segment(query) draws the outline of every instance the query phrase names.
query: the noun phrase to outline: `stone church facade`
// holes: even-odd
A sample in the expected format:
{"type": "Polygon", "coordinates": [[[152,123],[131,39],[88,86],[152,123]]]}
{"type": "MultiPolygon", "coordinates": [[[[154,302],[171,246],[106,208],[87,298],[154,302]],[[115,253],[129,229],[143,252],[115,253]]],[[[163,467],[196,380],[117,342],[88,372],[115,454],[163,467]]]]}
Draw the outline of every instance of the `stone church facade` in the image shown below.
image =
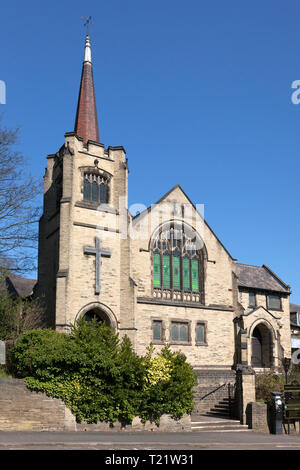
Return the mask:
{"type": "Polygon", "coordinates": [[[87,35],[74,133],[65,133],[65,142],[57,153],[48,155],[44,183],[44,208],[39,230],[39,260],[37,294],[46,306],[49,325],[61,331],[68,331],[70,325],[82,317],[88,319],[95,316],[113,327],[121,336],[128,335],[137,354],[144,354],[151,341],[159,351],[167,342],[175,350],[181,350],[196,370],[230,372],[238,367],[279,368],[282,357],[290,357],[290,335],[289,302],[290,288],[265,265],[259,267],[237,263],[205,221],[201,213],[179,185],[172,188],[154,205],[132,216],[128,209],[128,164],[124,147],[103,146],[99,137],[89,37],[87,35]]]}

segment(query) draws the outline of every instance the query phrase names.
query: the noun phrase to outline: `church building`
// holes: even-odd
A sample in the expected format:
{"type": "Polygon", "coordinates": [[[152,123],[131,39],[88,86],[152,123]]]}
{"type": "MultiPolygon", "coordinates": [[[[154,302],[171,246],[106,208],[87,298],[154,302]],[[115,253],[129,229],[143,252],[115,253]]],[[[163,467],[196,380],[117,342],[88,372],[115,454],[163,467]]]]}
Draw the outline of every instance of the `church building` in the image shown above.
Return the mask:
{"type": "Polygon", "coordinates": [[[237,263],[202,216],[201,209],[192,202],[179,184],[167,191],[164,196],[159,195],[153,205],[133,216],[128,209],[128,163],[125,150],[122,146],[105,146],[100,140],[93,77],[90,38],[87,34],[85,45],[81,79],[74,132],[65,133],[65,141],[58,151],[47,156],[47,166],[44,178],[44,206],[39,228],[39,253],[37,294],[46,307],[49,326],[61,331],[69,331],[69,326],[84,316],[88,320],[95,316],[115,329],[121,336],[128,335],[137,354],[143,355],[151,341],[158,352],[167,343],[175,350],[180,350],[195,369],[208,377],[210,371],[222,371],[222,377],[231,376],[237,368],[267,369],[280,367],[282,359],[291,355],[289,296],[291,288],[265,265],[255,266],[237,263]]]}

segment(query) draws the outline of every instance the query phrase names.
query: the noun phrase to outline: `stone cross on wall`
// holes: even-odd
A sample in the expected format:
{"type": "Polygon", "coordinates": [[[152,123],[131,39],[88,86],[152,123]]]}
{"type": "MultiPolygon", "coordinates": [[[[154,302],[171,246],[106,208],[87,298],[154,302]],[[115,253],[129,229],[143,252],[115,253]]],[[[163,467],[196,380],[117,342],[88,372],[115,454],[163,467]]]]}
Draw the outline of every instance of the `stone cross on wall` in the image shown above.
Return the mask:
{"type": "Polygon", "coordinates": [[[108,257],[112,256],[111,255],[111,251],[109,250],[105,250],[101,249],[101,242],[100,238],[96,237],[95,238],[95,247],[91,247],[85,246],[84,249],[84,253],[87,254],[92,254],[96,256],[96,281],[95,294],[100,294],[101,286],[100,276],[101,266],[101,256],[108,257]]]}

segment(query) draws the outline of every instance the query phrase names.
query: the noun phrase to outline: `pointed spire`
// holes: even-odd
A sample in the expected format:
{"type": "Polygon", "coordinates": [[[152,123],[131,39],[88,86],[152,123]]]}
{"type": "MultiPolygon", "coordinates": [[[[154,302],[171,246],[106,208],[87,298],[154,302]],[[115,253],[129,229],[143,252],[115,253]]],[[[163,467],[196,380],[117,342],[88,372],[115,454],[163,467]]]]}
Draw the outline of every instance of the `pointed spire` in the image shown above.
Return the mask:
{"type": "Polygon", "coordinates": [[[75,124],[75,133],[80,137],[82,137],[85,143],[89,140],[100,142],[99,133],[97,114],[95,94],[93,79],[90,38],[88,33],[86,36],[83,64],[77,109],[75,124]]]}

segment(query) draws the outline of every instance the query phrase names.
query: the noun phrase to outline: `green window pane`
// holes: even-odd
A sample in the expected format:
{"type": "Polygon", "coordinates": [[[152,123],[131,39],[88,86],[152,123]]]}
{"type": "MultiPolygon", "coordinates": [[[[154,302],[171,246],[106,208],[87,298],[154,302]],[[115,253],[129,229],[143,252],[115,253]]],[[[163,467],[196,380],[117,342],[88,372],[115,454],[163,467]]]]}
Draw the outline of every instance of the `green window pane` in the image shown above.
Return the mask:
{"type": "Polygon", "coordinates": [[[154,253],[153,256],[153,287],[161,287],[160,270],[160,254],[156,253],[154,253]]]}
{"type": "Polygon", "coordinates": [[[178,330],[178,326],[177,324],[173,324],[171,328],[171,339],[175,341],[178,341],[179,337],[178,330]]]}
{"type": "Polygon", "coordinates": [[[170,256],[168,255],[163,255],[163,287],[166,288],[170,288],[170,256]]]}
{"type": "Polygon", "coordinates": [[[162,340],[162,322],[160,321],[153,321],[153,340],[162,340]]]}
{"type": "Polygon", "coordinates": [[[192,290],[195,291],[199,291],[199,273],[198,264],[198,260],[194,259],[193,261],[192,259],[192,290]]]}
{"type": "Polygon", "coordinates": [[[204,342],[204,325],[202,324],[198,324],[196,330],[196,341],[199,342],[204,342]]]}
{"type": "Polygon", "coordinates": [[[187,258],[183,258],[183,287],[185,291],[189,291],[190,289],[190,260],[187,258]]]}
{"type": "Polygon", "coordinates": [[[178,290],[180,290],[180,258],[177,256],[173,256],[173,260],[172,258],[173,264],[173,289],[178,290]]]}

